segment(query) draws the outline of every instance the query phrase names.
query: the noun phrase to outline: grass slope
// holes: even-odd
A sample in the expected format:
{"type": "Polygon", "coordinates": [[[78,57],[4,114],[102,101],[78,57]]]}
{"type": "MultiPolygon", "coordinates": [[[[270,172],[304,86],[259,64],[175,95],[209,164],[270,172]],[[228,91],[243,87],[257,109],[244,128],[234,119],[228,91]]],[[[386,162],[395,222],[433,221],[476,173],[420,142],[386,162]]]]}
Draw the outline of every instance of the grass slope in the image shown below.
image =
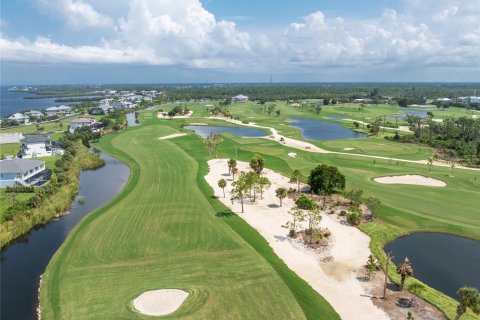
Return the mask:
{"type": "Polygon", "coordinates": [[[200,139],[192,135],[169,141],[161,141],[156,138],[176,131],[168,126],[144,125],[101,140],[101,149],[128,163],[131,168],[131,178],[121,193],[105,206],[86,217],[73,231],[54,257],[46,270],[41,290],[42,316],[47,319],[118,319],[147,318],[132,310],[131,300],[144,291],[159,288],[181,288],[191,293],[182,309],[166,318],[173,319],[305,319],[338,319],[337,315],[327,303],[283,264],[259,235],[238,217],[219,218],[215,214],[226,209],[216,200],[207,198],[212,192],[203,179],[207,165],[194,159],[187,152],[203,152],[200,139]],[[181,143],[186,152],[175,144],[181,143]]]}

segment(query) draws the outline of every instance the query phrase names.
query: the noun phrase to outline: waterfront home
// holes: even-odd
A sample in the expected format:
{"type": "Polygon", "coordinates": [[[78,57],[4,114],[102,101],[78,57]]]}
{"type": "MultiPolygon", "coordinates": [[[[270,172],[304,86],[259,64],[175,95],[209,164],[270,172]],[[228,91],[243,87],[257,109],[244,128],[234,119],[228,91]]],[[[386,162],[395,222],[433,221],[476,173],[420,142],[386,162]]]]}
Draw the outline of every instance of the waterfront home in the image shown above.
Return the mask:
{"type": "Polygon", "coordinates": [[[84,117],[78,118],[71,121],[69,125],[69,132],[74,134],[75,130],[86,127],[91,127],[92,124],[95,123],[95,119],[93,117],[89,117],[85,116],[84,117]]]}
{"type": "Polygon", "coordinates": [[[24,113],[24,115],[25,115],[31,118],[38,118],[43,116],[44,115],[41,111],[35,110],[31,110],[29,111],[24,113]]]}
{"type": "Polygon", "coordinates": [[[249,97],[244,95],[239,95],[232,97],[231,100],[232,103],[244,103],[248,101],[249,97]]]}
{"type": "Polygon", "coordinates": [[[16,121],[20,123],[24,123],[27,124],[29,123],[29,119],[28,116],[26,116],[20,113],[15,113],[9,117],[7,118],[10,120],[16,121]]]}
{"type": "Polygon", "coordinates": [[[52,107],[45,109],[47,116],[55,116],[66,115],[70,113],[71,113],[71,107],[63,105],[56,107],[52,107]]]}
{"type": "Polygon", "coordinates": [[[8,186],[16,186],[20,185],[25,186],[40,186],[48,182],[51,176],[51,170],[45,168],[45,161],[37,160],[15,159],[0,160],[0,187],[4,188],[8,186]]]}
{"type": "Polygon", "coordinates": [[[30,134],[32,135],[27,135],[22,139],[20,141],[21,145],[19,155],[20,158],[26,159],[39,157],[43,157],[63,154],[63,150],[59,144],[60,143],[52,143],[51,139],[48,135],[40,134],[30,134]]]}
{"type": "Polygon", "coordinates": [[[138,105],[135,103],[134,103],[126,101],[118,101],[114,103],[114,108],[119,109],[129,109],[134,108],[138,105]]]}

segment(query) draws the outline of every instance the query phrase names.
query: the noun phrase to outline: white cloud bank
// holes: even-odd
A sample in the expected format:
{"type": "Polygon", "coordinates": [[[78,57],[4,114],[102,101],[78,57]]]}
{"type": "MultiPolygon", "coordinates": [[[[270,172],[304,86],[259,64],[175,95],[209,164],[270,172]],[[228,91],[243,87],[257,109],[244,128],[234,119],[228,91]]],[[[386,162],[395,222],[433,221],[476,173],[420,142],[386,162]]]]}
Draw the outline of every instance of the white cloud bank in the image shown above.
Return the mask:
{"type": "Polygon", "coordinates": [[[223,70],[270,70],[287,71],[326,67],[347,67],[376,65],[392,67],[404,66],[417,67],[439,66],[454,67],[479,67],[480,42],[480,3],[476,0],[404,0],[402,10],[385,10],[381,16],[365,20],[347,20],[341,17],[327,17],[320,11],[315,12],[275,33],[263,32],[249,33],[240,31],[232,21],[218,20],[202,6],[199,0],[135,0],[128,3],[128,12],[117,19],[107,14],[105,7],[102,13],[96,9],[94,2],[75,0],[36,0],[45,8],[64,18],[67,26],[79,31],[94,28],[104,37],[97,45],[70,46],[61,44],[41,35],[33,40],[0,36],[1,61],[55,63],[178,65],[200,68],[213,68],[223,70]]]}

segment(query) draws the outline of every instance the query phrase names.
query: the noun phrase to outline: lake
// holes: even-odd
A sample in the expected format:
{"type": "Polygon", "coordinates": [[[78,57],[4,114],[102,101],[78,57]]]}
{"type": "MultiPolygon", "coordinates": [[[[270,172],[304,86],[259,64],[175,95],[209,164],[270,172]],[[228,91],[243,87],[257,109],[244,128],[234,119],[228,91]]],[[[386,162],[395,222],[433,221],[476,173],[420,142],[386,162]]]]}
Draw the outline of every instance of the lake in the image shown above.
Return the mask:
{"type": "Polygon", "coordinates": [[[205,138],[212,134],[216,134],[227,133],[241,137],[264,137],[269,134],[265,131],[258,129],[242,127],[219,126],[201,125],[191,125],[189,126],[185,126],[185,128],[193,131],[200,135],[201,137],[205,138]]]}
{"type": "Polygon", "coordinates": [[[135,112],[129,112],[131,113],[126,113],[128,127],[137,126],[141,123],[136,123],[135,114],[135,112]]]}
{"type": "Polygon", "coordinates": [[[59,98],[26,99],[23,98],[28,97],[35,95],[33,93],[10,91],[2,88],[0,95],[0,118],[6,117],[16,112],[32,110],[32,109],[41,110],[61,104],[68,105],[73,103],[56,103],[54,100],[59,98]]]}
{"type": "Polygon", "coordinates": [[[63,216],[35,229],[6,246],[0,253],[0,261],[1,277],[0,281],[1,303],[0,319],[19,320],[36,319],[36,313],[39,278],[43,273],[51,258],[72,230],[82,218],[109,201],[122,189],[129,176],[129,168],[119,161],[101,152],[100,155],[106,162],[105,166],[96,170],[80,172],[80,187],[79,192],[72,204],[69,215],[63,216]],[[80,195],[84,197],[84,204],[80,205],[77,200],[80,195]]]}
{"type": "Polygon", "coordinates": [[[291,126],[301,129],[302,135],[303,138],[313,140],[337,140],[342,139],[361,138],[365,138],[367,135],[363,133],[356,132],[341,125],[337,123],[318,120],[311,119],[297,118],[293,118],[291,126]]]}
{"type": "Polygon", "coordinates": [[[403,262],[404,258],[407,256],[411,262],[414,269],[414,276],[423,282],[436,289],[454,298],[458,298],[456,292],[461,287],[465,285],[475,287],[480,290],[480,278],[479,274],[480,266],[480,242],[461,237],[438,233],[415,233],[402,237],[386,245],[384,249],[387,253],[391,252],[394,257],[394,261],[397,265],[403,262]]]}

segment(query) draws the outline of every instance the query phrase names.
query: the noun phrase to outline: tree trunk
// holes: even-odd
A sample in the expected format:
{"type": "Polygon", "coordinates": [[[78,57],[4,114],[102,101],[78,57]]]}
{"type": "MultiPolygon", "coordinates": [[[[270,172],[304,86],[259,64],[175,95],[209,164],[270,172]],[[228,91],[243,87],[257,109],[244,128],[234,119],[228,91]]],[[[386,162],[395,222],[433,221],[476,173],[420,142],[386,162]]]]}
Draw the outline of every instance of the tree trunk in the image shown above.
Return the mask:
{"type": "Polygon", "coordinates": [[[225,199],[225,192],[224,188],[222,188],[223,190],[223,196],[225,199]]]}
{"type": "Polygon", "coordinates": [[[282,198],[278,198],[280,199],[280,207],[282,207],[282,198]]]}
{"type": "Polygon", "coordinates": [[[241,201],[241,212],[244,213],[243,198],[243,196],[240,197],[241,201]]]}
{"type": "Polygon", "coordinates": [[[401,278],[400,291],[403,291],[404,290],[404,286],[406,278],[406,276],[402,275],[401,278]]]}
{"type": "Polygon", "coordinates": [[[300,182],[301,181],[297,180],[297,192],[300,192],[300,182]]]}

